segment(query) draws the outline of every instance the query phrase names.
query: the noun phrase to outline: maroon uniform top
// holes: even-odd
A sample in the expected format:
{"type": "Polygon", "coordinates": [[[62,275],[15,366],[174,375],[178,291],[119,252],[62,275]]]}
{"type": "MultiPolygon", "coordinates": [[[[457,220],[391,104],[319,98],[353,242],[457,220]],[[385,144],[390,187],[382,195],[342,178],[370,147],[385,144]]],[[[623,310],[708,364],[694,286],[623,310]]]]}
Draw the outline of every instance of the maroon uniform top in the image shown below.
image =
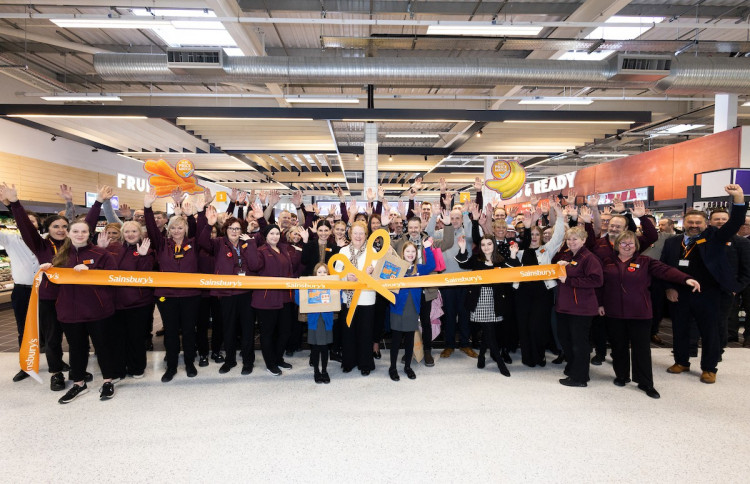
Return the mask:
{"type": "MultiPolygon", "coordinates": [[[[121,243],[116,243],[110,245],[107,249],[113,257],[115,261],[117,270],[129,271],[148,272],[153,271],[154,268],[155,258],[153,250],[149,250],[145,256],[142,256],[138,253],[136,244],[121,243]]],[[[116,310],[137,308],[147,306],[153,303],[154,289],[150,287],[128,286],[117,286],[114,288],[115,306],[116,310]]],[[[145,276],[139,275],[133,275],[132,278],[140,278],[145,276]]]]}
{"type": "Polygon", "coordinates": [[[560,283],[556,307],[557,311],[562,313],[583,316],[593,316],[598,315],[598,304],[596,289],[603,284],[603,279],[601,263],[594,254],[583,246],[574,256],[571,250],[560,254],[560,259],[570,263],[566,266],[567,277],[564,283],[560,283]]]}
{"type": "MultiPolygon", "coordinates": [[[[88,322],[102,320],[114,314],[115,308],[113,299],[114,295],[114,288],[109,286],[62,284],[58,286],[59,290],[56,305],[56,309],[58,320],[63,323],[71,323],[88,322]]],[[[83,263],[91,270],[116,270],[117,268],[115,260],[108,251],[89,243],[86,247],[76,248],[71,245],[68,260],[64,267],[71,268],[83,263]]]]}
{"type": "MultiPolygon", "coordinates": [[[[606,258],[616,256],[612,245],[606,233],[603,237],[596,238],[591,224],[586,224],[585,227],[587,232],[586,247],[590,250],[602,261],[606,258]]],[[[641,223],[641,227],[643,235],[638,236],[640,247],[645,249],[658,240],[658,232],[649,218],[644,216],[639,219],[641,223]]]]}
{"type": "MultiPolygon", "coordinates": [[[[293,277],[293,268],[288,251],[282,244],[278,246],[279,251],[274,250],[267,244],[257,247],[255,240],[251,239],[247,244],[248,268],[259,276],[272,277],[293,277]]],[[[255,289],[252,295],[252,307],[260,309],[280,309],[283,305],[293,300],[291,290],[281,290],[255,289]]]]}
{"type": "MultiPolygon", "coordinates": [[[[241,240],[236,248],[226,236],[218,237],[211,239],[210,236],[212,227],[208,225],[201,231],[198,241],[200,247],[207,254],[211,256],[213,267],[213,274],[228,275],[237,275],[241,273],[249,275],[250,271],[248,264],[248,257],[246,253],[249,248],[249,243],[241,240]]],[[[247,290],[242,290],[222,288],[210,289],[210,295],[219,297],[230,296],[244,293],[247,290]]]]}

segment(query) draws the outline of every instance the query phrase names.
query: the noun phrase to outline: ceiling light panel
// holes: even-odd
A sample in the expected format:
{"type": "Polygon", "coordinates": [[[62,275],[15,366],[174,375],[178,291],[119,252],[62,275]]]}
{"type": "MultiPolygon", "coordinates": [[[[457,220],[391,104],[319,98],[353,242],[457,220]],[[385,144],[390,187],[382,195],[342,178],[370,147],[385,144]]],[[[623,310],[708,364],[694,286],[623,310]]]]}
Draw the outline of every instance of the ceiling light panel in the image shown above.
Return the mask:
{"type": "Polygon", "coordinates": [[[539,34],[543,28],[538,26],[509,26],[485,24],[483,25],[470,25],[466,24],[456,25],[444,25],[429,25],[427,31],[427,35],[479,36],[490,36],[494,37],[511,36],[535,36],[539,34]]]}

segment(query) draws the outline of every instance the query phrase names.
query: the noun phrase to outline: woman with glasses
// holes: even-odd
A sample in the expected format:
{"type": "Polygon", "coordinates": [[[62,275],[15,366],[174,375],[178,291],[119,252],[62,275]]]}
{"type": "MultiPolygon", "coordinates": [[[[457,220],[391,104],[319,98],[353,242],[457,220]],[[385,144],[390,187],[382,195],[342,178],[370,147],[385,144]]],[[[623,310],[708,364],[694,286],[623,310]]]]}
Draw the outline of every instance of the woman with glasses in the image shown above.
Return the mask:
{"type": "Polygon", "coordinates": [[[632,354],[632,375],[639,388],[652,398],[660,398],[659,393],[654,389],[652,371],[650,343],[650,333],[652,313],[651,299],[649,289],[653,277],[675,284],[683,284],[693,287],[693,291],[700,291],[700,284],[688,275],[659,261],[638,253],[640,246],[636,233],[626,230],[615,239],[614,246],[615,255],[607,257],[602,261],[604,284],[598,291],[599,307],[599,316],[606,316],[607,331],[612,348],[612,357],[615,374],[614,384],[623,388],[630,380],[630,367],[632,354]]]}

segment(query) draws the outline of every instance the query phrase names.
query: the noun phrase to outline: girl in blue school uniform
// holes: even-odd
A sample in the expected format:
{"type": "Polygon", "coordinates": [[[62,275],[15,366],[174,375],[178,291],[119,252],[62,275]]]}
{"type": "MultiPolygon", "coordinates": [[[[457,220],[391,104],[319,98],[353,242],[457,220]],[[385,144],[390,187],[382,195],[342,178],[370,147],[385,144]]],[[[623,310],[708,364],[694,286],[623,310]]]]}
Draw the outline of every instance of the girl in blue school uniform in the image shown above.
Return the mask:
{"type": "MultiPolygon", "coordinates": [[[[327,372],[328,354],[328,345],[333,344],[333,328],[334,312],[323,312],[319,313],[307,313],[308,335],[308,343],[311,349],[310,361],[310,365],[314,367],[314,381],[318,384],[324,383],[326,384],[330,383],[330,378],[327,372]]],[[[328,276],[329,272],[326,264],[321,262],[315,266],[312,275],[318,277],[328,276]]],[[[299,306],[299,290],[295,290],[295,301],[299,306]]]]}
{"type": "MultiPolygon", "coordinates": [[[[392,345],[390,356],[391,362],[388,374],[393,381],[399,381],[400,379],[397,369],[398,353],[403,340],[405,348],[405,364],[404,371],[409,379],[415,380],[416,376],[411,367],[411,361],[413,356],[414,336],[420,325],[419,317],[422,288],[412,288],[410,289],[400,289],[395,296],[395,303],[390,305],[390,322],[392,333],[391,341],[392,345]]],[[[405,277],[428,275],[435,269],[435,261],[431,247],[433,242],[432,237],[423,242],[424,249],[424,264],[417,264],[417,247],[409,241],[403,245],[401,256],[410,266],[406,272],[405,277]]]]}

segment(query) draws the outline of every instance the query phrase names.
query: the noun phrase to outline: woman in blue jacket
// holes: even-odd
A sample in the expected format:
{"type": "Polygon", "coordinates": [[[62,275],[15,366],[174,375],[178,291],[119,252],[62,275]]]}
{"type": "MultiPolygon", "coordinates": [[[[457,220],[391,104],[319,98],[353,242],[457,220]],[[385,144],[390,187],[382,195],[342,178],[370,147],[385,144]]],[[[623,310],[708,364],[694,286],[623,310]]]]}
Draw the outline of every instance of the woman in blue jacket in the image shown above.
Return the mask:
{"type": "MultiPolygon", "coordinates": [[[[390,322],[392,333],[392,347],[390,355],[391,363],[389,370],[390,378],[394,381],[399,381],[399,375],[397,370],[398,352],[403,340],[405,348],[405,366],[404,371],[409,379],[415,379],[416,376],[410,365],[413,356],[414,332],[418,330],[419,326],[420,303],[422,294],[422,288],[414,288],[410,289],[400,289],[396,296],[395,303],[390,306],[390,322]]],[[[423,244],[425,248],[424,257],[425,264],[416,264],[417,256],[417,248],[410,241],[403,244],[401,256],[407,263],[411,264],[405,275],[406,277],[430,274],[435,268],[435,262],[431,247],[433,240],[429,237],[423,244]]]]}

